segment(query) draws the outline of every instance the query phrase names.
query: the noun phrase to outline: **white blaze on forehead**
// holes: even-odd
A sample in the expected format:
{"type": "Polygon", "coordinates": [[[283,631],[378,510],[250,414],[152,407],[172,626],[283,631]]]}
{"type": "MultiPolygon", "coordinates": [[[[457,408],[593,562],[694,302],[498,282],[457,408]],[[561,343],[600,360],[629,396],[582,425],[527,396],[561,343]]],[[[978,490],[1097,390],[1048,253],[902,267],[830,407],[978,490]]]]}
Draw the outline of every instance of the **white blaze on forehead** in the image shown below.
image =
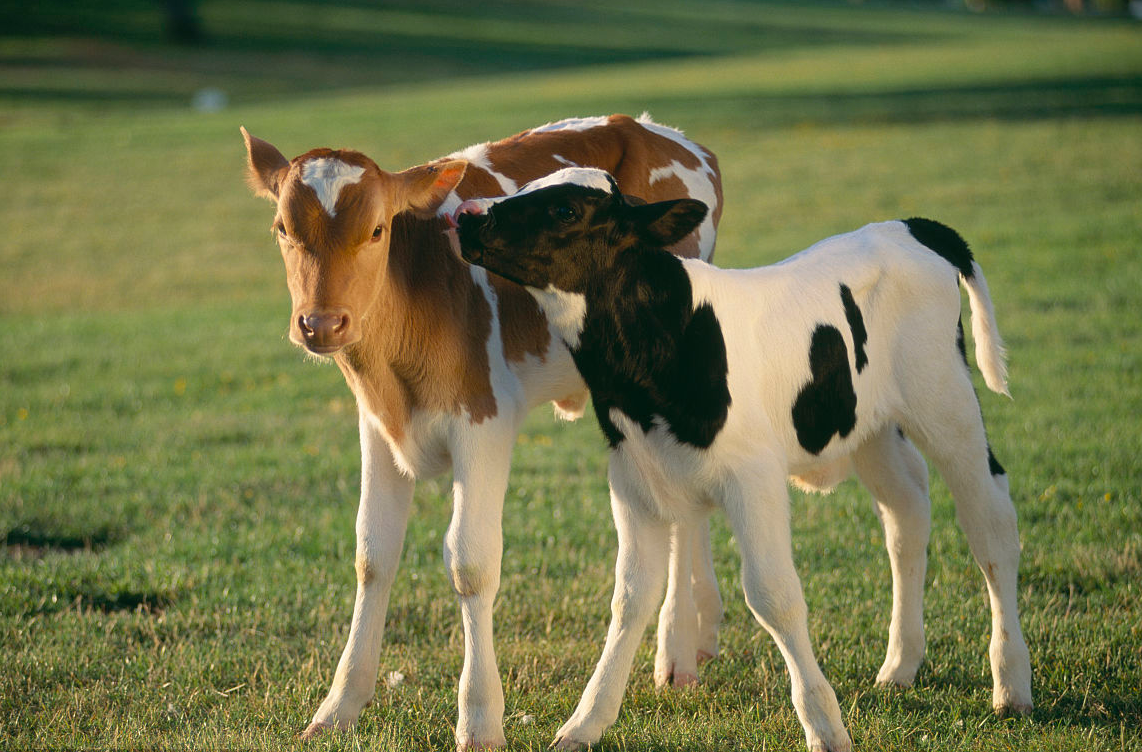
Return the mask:
{"type": "Polygon", "coordinates": [[[363,166],[354,166],[335,158],[321,157],[308,160],[302,166],[302,182],[313,190],[326,212],[332,217],[336,215],[335,208],[341,190],[347,185],[352,185],[359,182],[365,170],[363,166]]]}
{"type": "Polygon", "coordinates": [[[550,283],[547,288],[542,290],[532,287],[525,288],[535,299],[560,337],[568,346],[573,348],[578,346],[586,315],[586,302],[584,294],[568,292],[557,288],[550,283]]]}

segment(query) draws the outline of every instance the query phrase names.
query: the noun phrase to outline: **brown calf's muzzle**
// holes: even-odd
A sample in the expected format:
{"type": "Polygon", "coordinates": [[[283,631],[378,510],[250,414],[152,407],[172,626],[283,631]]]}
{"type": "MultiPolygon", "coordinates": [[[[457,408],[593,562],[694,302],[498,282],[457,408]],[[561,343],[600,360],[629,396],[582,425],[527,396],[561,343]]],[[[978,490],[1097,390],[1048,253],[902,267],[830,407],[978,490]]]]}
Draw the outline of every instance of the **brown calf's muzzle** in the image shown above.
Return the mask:
{"type": "Polygon", "coordinates": [[[320,355],[332,355],[344,347],[355,343],[361,338],[353,317],[347,308],[332,308],[330,309],[314,309],[297,315],[294,329],[301,338],[296,342],[311,352],[320,355]]]}

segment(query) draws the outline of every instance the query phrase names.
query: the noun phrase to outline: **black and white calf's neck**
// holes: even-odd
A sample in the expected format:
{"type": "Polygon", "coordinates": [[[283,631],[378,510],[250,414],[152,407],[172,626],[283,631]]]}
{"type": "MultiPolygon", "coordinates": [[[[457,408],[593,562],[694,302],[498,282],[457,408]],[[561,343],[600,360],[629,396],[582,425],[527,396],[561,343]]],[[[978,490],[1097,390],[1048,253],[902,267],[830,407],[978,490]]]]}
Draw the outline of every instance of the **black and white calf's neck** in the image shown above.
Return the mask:
{"type": "Polygon", "coordinates": [[[601,427],[611,447],[610,476],[619,549],[612,623],[602,657],[575,713],[557,734],[561,748],[594,742],[615,719],[637,645],[659,595],[671,524],[683,529],[702,515],[695,498],[725,510],[741,552],[746,603],[782,649],[790,670],[793,702],[812,750],[846,750],[851,747],[834,693],[813,656],[800,584],[792,561],[786,476],[827,489],[854,471],[876,497],[892,568],[894,600],[886,656],[877,681],[910,686],[925,654],[922,602],[930,515],[926,466],[917,446],[936,464],[956,499],[957,516],[988,586],[992,611],[993,704],[998,710],[1025,712],[1032,706],[1029,654],[1020,629],[1016,599],[1019,540],[1006,475],[990,451],[978,403],[962,353],[959,281],[968,290],[977,362],[990,389],[1006,393],[1004,356],[983,272],[958,234],[941,224],[919,219],[875,224],[825,240],[771,267],[723,271],[702,262],[676,259],[662,250],[699,224],[705,208],[692,199],[646,204],[624,197],[604,172],[567,169],[529,185],[513,196],[462,208],[456,219],[463,258],[525,286],[556,325],[591,393],[601,427]]]}
{"type": "Polygon", "coordinates": [[[646,430],[661,420],[681,443],[708,448],[726,420],[730,401],[724,340],[714,312],[708,304],[695,305],[689,277],[679,258],[661,250],[686,236],[703,221],[707,210],[703,202],[687,199],[646,205],[621,195],[613,179],[600,171],[571,168],[530,184],[510,199],[461,207],[457,220],[463,258],[527,287],[559,330],[592,394],[598,420],[612,448],[624,439],[610,415],[615,408],[646,430]]]}

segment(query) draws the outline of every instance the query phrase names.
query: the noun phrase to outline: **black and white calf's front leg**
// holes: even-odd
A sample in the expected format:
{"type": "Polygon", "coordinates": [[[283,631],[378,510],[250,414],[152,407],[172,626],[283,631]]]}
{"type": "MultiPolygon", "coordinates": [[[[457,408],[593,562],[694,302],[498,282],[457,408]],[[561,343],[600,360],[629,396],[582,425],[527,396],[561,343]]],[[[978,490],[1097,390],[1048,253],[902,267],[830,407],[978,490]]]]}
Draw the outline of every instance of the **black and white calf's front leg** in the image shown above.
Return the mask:
{"type": "Polygon", "coordinates": [[[617,717],[636,651],[662,592],[671,532],[671,524],[647,514],[651,502],[645,489],[629,471],[612,463],[608,475],[611,492],[611,506],[618,537],[618,553],[615,570],[615,588],[611,603],[612,615],[602,655],[573,715],[557,732],[554,747],[564,750],[577,750],[596,742],[617,717]]]}

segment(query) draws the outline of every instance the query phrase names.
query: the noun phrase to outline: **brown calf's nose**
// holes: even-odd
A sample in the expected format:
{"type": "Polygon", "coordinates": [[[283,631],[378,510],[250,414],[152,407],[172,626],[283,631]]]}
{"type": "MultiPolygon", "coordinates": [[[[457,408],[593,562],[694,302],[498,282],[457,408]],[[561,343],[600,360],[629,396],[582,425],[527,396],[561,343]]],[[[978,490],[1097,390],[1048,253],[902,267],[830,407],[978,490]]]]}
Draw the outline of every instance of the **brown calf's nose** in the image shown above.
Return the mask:
{"type": "Polygon", "coordinates": [[[298,327],[304,339],[305,346],[310,350],[317,353],[330,353],[344,346],[350,330],[351,319],[348,311],[344,309],[313,310],[298,317],[298,327]]]}

